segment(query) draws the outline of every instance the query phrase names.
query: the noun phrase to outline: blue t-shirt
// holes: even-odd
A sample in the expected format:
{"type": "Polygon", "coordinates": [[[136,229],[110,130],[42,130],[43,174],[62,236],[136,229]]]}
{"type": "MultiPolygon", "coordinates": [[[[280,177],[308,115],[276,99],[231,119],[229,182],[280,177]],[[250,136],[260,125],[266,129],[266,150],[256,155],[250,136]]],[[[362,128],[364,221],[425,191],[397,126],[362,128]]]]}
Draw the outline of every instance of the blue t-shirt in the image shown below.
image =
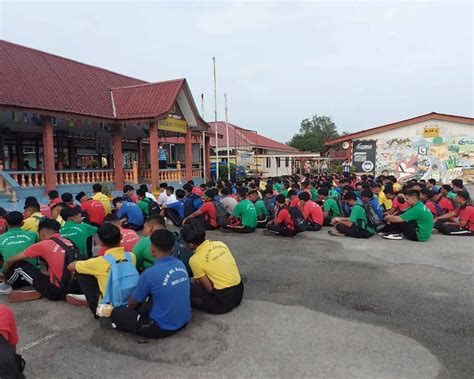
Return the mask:
{"type": "Polygon", "coordinates": [[[159,150],[159,160],[161,161],[165,161],[167,160],[166,153],[165,149],[163,148],[159,150]]]}
{"type": "Polygon", "coordinates": [[[169,204],[167,204],[167,208],[176,210],[181,218],[184,218],[185,216],[184,205],[184,201],[185,200],[181,199],[176,202],[169,204]]]}
{"type": "Polygon", "coordinates": [[[125,217],[128,223],[138,225],[144,225],[144,217],[142,212],[138,205],[132,202],[124,202],[120,207],[117,213],[117,217],[121,219],[125,217]]]}
{"type": "Polygon", "coordinates": [[[190,280],[184,264],[174,256],[170,256],[165,258],[157,259],[152,266],[143,272],[136,287],[132,297],[139,302],[143,302],[150,294],[152,298],[152,309],[149,316],[156,322],[161,329],[168,330],[176,330],[184,326],[191,318],[190,291],[190,280]]]}

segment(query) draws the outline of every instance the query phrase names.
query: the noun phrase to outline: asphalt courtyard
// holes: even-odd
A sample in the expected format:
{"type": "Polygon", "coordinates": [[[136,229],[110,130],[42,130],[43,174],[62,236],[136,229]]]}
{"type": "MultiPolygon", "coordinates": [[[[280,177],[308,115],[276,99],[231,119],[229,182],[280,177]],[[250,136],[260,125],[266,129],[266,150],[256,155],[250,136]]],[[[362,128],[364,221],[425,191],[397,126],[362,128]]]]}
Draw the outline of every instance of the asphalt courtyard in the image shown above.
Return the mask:
{"type": "Polygon", "coordinates": [[[34,302],[11,304],[18,320],[20,336],[19,350],[27,361],[26,376],[32,378],[129,377],[243,377],[406,378],[472,378],[474,374],[474,296],[473,291],[474,239],[470,237],[450,237],[435,235],[426,244],[407,241],[386,241],[377,236],[364,240],[329,236],[325,227],[321,232],[303,234],[289,239],[264,235],[261,230],[251,235],[236,235],[213,232],[207,236],[211,239],[220,239],[228,243],[238,261],[245,286],[244,302],[231,314],[215,316],[194,312],[192,320],[184,330],[169,339],[158,341],[141,341],[133,336],[102,329],[86,308],[39,300],[34,302]]]}

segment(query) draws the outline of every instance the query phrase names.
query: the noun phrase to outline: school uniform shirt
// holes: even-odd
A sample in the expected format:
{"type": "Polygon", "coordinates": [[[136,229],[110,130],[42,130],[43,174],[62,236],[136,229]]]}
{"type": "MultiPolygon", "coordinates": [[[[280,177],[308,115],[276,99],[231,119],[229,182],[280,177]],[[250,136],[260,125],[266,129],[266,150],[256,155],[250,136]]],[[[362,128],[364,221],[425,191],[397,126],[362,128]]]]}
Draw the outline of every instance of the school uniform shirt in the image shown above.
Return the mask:
{"type": "Polygon", "coordinates": [[[41,204],[40,207],[40,213],[41,213],[43,217],[51,218],[51,208],[47,205],[41,204]]]}
{"type": "Polygon", "coordinates": [[[230,196],[226,196],[220,200],[221,204],[223,204],[223,205],[229,214],[231,214],[238,203],[236,199],[230,196]]]}
{"type": "MultiPolygon", "coordinates": [[[[12,228],[0,236],[0,253],[3,257],[3,264],[0,270],[4,271],[6,262],[9,258],[22,252],[29,247],[38,241],[38,234],[34,232],[22,230],[21,228],[12,228]]],[[[39,269],[39,263],[37,259],[29,259],[25,260],[39,269]]]]}
{"type": "Polygon", "coordinates": [[[149,214],[149,208],[150,200],[146,197],[141,200],[139,200],[137,204],[145,217],[147,217],[149,214]]]}
{"type": "Polygon", "coordinates": [[[190,321],[191,317],[190,292],[190,281],[184,264],[179,260],[173,256],[157,259],[152,266],[144,271],[140,277],[137,286],[131,296],[142,304],[150,294],[152,299],[152,308],[149,315],[158,325],[160,329],[169,330],[176,330],[181,328],[190,321]]]}
{"type": "Polygon", "coordinates": [[[383,206],[385,209],[386,210],[390,210],[392,207],[392,200],[387,198],[386,197],[386,196],[382,189],[379,193],[378,196],[378,200],[379,204],[383,206]]]}
{"type": "Polygon", "coordinates": [[[41,212],[35,212],[29,217],[24,220],[23,223],[22,229],[24,230],[31,231],[37,233],[40,220],[42,220],[44,216],[43,216],[41,212]]]}
{"type": "Polygon", "coordinates": [[[204,217],[204,220],[208,222],[213,228],[217,228],[218,226],[216,216],[216,208],[213,201],[211,200],[209,201],[205,201],[200,209],[201,212],[204,217]]]}
{"type": "Polygon", "coordinates": [[[19,339],[15,319],[12,310],[7,306],[3,304],[0,304],[0,334],[6,341],[10,346],[15,347],[18,343],[19,339]]]}
{"type": "Polygon", "coordinates": [[[81,253],[85,256],[87,255],[87,242],[88,238],[94,236],[97,232],[97,228],[91,225],[84,223],[77,223],[73,221],[66,221],[60,231],[61,236],[73,242],[75,246],[79,249],[81,253]]]}
{"type": "Polygon", "coordinates": [[[330,219],[341,216],[341,212],[339,207],[337,203],[334,199],[328,197],[324,202],[323,205],[323,210],[324,212],[328,212],[328,216],[326,216],[330,219]]]}
{"type": "Polygon", "coordinates": [[[443,196],[442,196],[438,202],[439,207],[445,211],[445,213],[448,213],[454,210],[455,208],[454,204],[447,198],[443,196]]]}
{"type": "Polygon", "coordinates": [[[96,192],[92,197],[92,199],[97,201],[101,202],[104,208],[105,212],[105,214],[110,214],[111,212],[111,203],[107,195],[106,195],[101,192],[96,192]]]}
{"type": "Polygon", "coordinates": [[[167,205],[170,204],[174,203],[178,201],[175,195],[176,194],[171,194],[171,195],[167,197],[166,203],[167,205]]]}
{"type": "MultiPolygon", "coordinates": [[[[51,239],[47,239],[36,243],[24,250],[24,255],[28,258],[40,258],[46,262],[48,267],[50,283],[58,287],[62,278],[64,266],[64,262],[65,250],[59,245],[51,239]]],[[[65,244],[72,247],[73,245],[70,241],[61,236],[58,232],[51,236],[61,240],[65,244]]]]}
{"type": "Polygon", "coordinates": [[[401,186],[398,182],[394,182],[396,183],[393,183],[392,187],[395,193],[396,192],[400,192],[401,190],[401,186]]]}
{"type": "Polygon", "coordinates": [[[143,225],[144,221],[144,217],[142,212],[138,205],[132,202],[124,202],[120,207],[117,213],[117,217],[120,219],[126,218],[129,224],[139,225],[143,225]]]}
{"type": "MultiPolygon", "coordinates": [[[[138,235],[135,231],[131,229],[127,229],[120,227],[119,226],[120,233],[122,237],[121,239],[120,246],[123,247],[125,252],[132,252],[136,244],[140,241],[140,237],[138,235]]],[[[107,250],[107,247],[103,246],[99,250],[98,254],[99,256],[103,256],[107,250]]]]}
{"type": "Polygon", "coordinates": [[[243,199],[237,204],[232,213],[232,216],[240,218],[242,225],[251,228],[255,229],[257,225],[257,214],[255,206],[251,201],[247,199],[243,199]]]}
{"type": "Polygon", "coordinates": [[[159,196],[157,202],[160,206],[167,203],[168,196],[167,195],[165,191],[163,191],[159,196]]]}
{"type": "Polygon", "coordinates": [[[367,224],[367,217],[364,209],[362,205],[357,204],[352,207],[351,212],[349,219],[354,225],[369,232],[370,233],[375,233],[375,230],[367,224]]]}
{"type": "Polygon", "coordinates": [[[424,241],[428,240],[432,233],[433,225],[433,215],[420,200],[417,203],[403,212],[400,216],[403,221],[407,222],[412,221],[416,221],[417,225],[416,233],[419,241],[424,241]]]}
{"type": "Polygon", "coordinates": [[[256,210],[257,218],[263,217],[267,217],[270,215],[265,203],[262,199],[258,199],[254,204],[256,210]]]}
{"type": "Polygon", "coordinates": [[[49,208],[51,209],[57,204],[62,202],[62,199],[58,197],[59,198],[52,199],[49,203],[49,208]]]}
{"type": "MultiPolygon", "coordinates": [[[[281,191],[283,187],[282,184],[278,183],[274,183],[273,187],[275,190],[275,191],[279,192],[281,191]]],[[[265,187],[264,188],[265,190],[265,187]]]]}
{"type": "Polygon", "coordinates": [[[180,217],[183,218],[185,217],[184,204],[184,199],[181,199],[174,203],[168,204],[167,203],[167,208],[176,210],[180,217]]]}
{"type": "Polygon", "coordinates": [[[156,259],[155,257],[151,255],[151,242],[150,237],[144,237],[138,241],[136,245],[133,247],[132,251],[136,257],[136,265],[137,269],[142,270],[148,268],[152,266],[156,259]]]}
{"type": "Polygon", "coordinates": [[[207,240],[198,246],[195,252],[190,258],[189,263],[195,279],[199,279],[207,276],[213,284],[214,289],[218,290],[236,286],[241,282],[240,274],[235,259],[227,246],[224,242],[207,240]]]}
{"type": "Polygon", "coordinates": [[[277,213],[276,219],[275,220],[278,224],[282,225],[288,229],[289,230],[293,230],[295,229],[294,224],[294,222],[287,208],[285,207],[286,208],[281,208],[277,213]]]}
{"type": "Polygon", "coordinates": [[[102,225],[104,221],[106,214],[104,207],[100,201],[91,199],[87,200],[81,204],[81,209],[88,213],[89,221],[98,225],[102,225]]]}
{"type": "Polygon", "coordinates": [[[291,197],[291,198],[289,206],[292,207],[298,207],[300,202],[299,197],[296,195],[292,196],[291,197]]]}
{"type": "Polygon", "coordinates": [[[319,205],[314,202],[310,200],[305,203],[305,204],[303,208],[303,216],[307,221],[311,221],[317,224],[322,225],[323,225],[324,220],[324,216],[323,211],[319,205]]]}
{"type": "Polygon", "coordinates": [[[459,217],[459,221],[465,221],[467,222],[465,226],[464,225],[464,229],[474,232],[474,207],[470,205],[468,205],[462,209],[461,208],[457,208],[455,212],[459,217]]]}
{"type": "Polygon", "coordinates": [[[318,193],[317,189],[313,188],[310,189],[311,196],[311,200],[313,201],[317,201],[318,199],[318,193]]]}
{"type": "Polygon", "coordinates": [[[427,200],[424,204],[428,210],[432,213],[434,217],[438,216],[438,213],[435,206],[431,200],[427,200]]]}
{"type": "Polygon", "coordinates": [[[202,197],[204,193],[199,187],[193,187],[192,192],[194,194],[200,197],[202,197]]]}
{"type": "Polygon", "coordinates": [[[373,195],[372,199],[369,200],[369,202],[372,206],[380,219],[383,220],[384,216],[384,212],[378,201],[377,197],[373,195]]]}
{"type": "Polygon", "coordinates": [[[397,197],[395,197],[392,202],[392,208],[399,211],[403,211],[409,208],[409,204],[407,202],[403,203],[401,203],[399,202],[397,197]]]}
{"type": "MultiPolygon", "coordinates": [[[[106,290],[110,266],[110,265],[104,257],[100,256],[99,257],[89,258],[91,259],[76,262],[76,272],[80,274],[84,274],[89,275],[96,277],[101,295],[102,297],[106,290]]],[[[104,255],[111,255],[117,260],[121,260],[125,259],[125,253],[124,248],[120,247],[111,248],[106,251],[104,255]]],[[[133,265],[136,265],[136,257],[132,252],[131,256],[133,265]]]]}
{"type": "Polygon", "coordinates": [[[157,198],[151,193],[149,192],[145,192],[145,196],[155,202],[157,202],[157,198]]]}

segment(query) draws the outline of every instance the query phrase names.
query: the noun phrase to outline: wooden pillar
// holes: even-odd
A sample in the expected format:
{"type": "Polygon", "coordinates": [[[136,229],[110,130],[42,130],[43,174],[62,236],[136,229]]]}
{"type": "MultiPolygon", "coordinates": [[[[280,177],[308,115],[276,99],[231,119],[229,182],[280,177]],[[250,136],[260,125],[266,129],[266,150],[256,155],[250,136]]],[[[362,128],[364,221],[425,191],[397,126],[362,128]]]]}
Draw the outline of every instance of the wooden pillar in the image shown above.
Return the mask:
{"type": "Polygon", "coordinates": [[[16,149],[17,169],[20,170],[24,170],[24,164],[23,145],[23,140],[20,135],[17,134],[16,137],[16,144],[15,149],[16,149]]]}
{"type": "Polygon", "coordinates": [[[56,189],[56,177],[55,170],[54,151],[54,147],[53,126],[51,121],[51,117],[45,115],[42,119],[42,127],[44,160],[43,164],[44,168],[45,192],[56,189]]]}
{"type": "Polygon", "coordinates": [[[185,173],[186,179],[187,181],[192,180],[192,132],[191,128],[188,127],[187,132],[185,136],[185,173]]]}
{"type": "Polygon", "coordinates": [[[158,127],[158,122],[151,122],[149,128],[150,163],[151,181],[151,192],[155,191],[158,187],[159,177],[159,163],[158,158],[159,160],[158,127]]]}
{"type": "Polygon", "coordinates": [[[113,151],[114,158],[114,169],[115,173],[114,177],[115,183],[115,190],[122,190],[124,183],[123,163],[122,152],[122,146],[121,125],[119,124],[113,124],[113,140],[114,152],[113,151]]]}
{"type": "Polygon", "coordinates": [[[207,181],[211,179],[210,170],[211,160],[210,153],[211,155],[210,143],[210,139],[207,135],[205,138],[205,152],[206,150],[205,157],[205,167],[207,181]]]}

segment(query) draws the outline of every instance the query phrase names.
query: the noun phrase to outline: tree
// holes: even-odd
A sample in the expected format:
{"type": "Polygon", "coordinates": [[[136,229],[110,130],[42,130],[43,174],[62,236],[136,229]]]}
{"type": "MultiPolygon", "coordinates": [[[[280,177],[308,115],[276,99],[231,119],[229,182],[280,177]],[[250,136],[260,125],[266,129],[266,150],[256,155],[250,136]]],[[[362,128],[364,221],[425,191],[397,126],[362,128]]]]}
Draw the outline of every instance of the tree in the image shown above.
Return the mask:
{"type": "Polygon", "coordinates": [[[311,119],[307,118],[302,120],[299,132],[295,134],[288,144],[291,146],[300,150],[314,152],[319,152],[323,149],[325,141],[339,136],[335,123],[327,116],[323,116],[313,115],[311,119]]]}

